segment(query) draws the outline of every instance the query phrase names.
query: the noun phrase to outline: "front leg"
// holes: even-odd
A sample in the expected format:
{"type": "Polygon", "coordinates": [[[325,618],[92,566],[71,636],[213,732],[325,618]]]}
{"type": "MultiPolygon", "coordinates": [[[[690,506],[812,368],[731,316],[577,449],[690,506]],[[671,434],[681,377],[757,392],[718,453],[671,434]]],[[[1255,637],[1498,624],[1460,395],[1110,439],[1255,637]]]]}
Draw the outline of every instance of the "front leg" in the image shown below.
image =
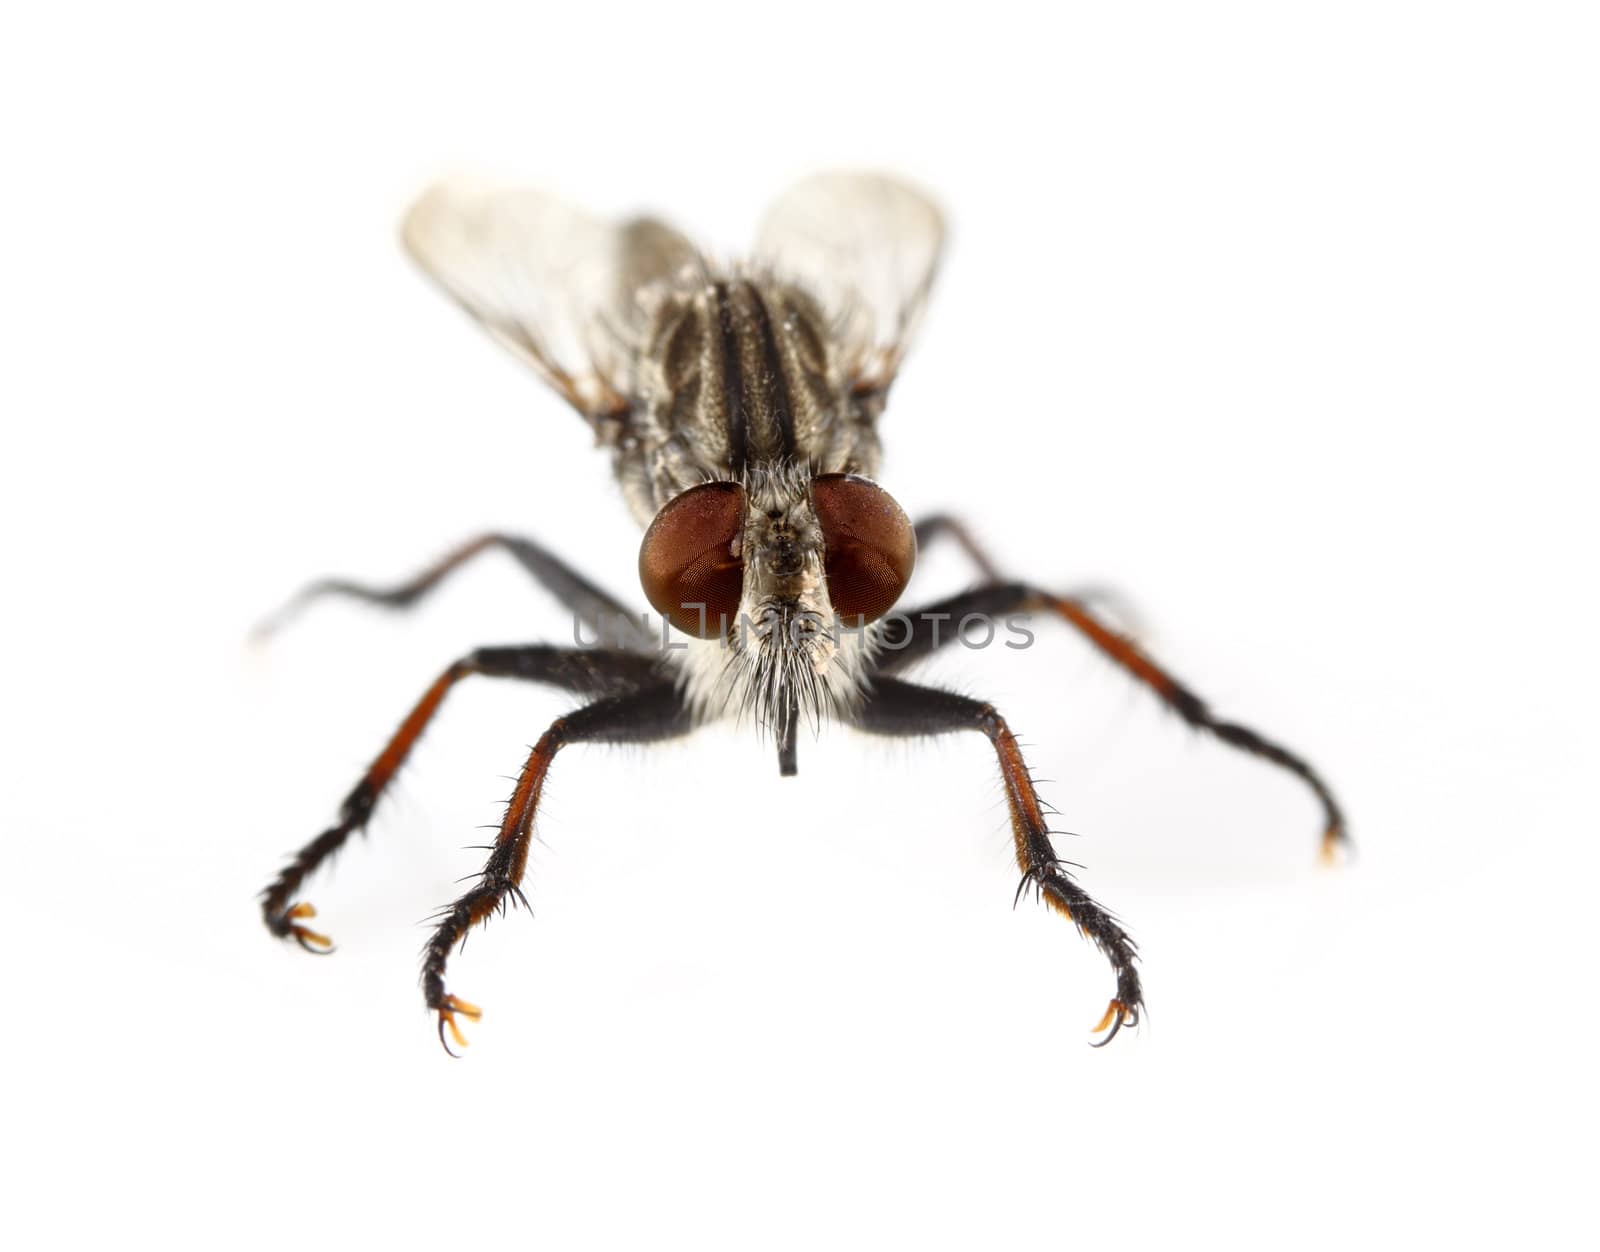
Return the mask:
{"type": "Polygon", "coordinates": [[[1114,917],[1072,880],[1052,845],[1037,793],[1015,737],[994,706],[946,691],[880,676],[855,715],[855,725],[876,734],[913,737],[961,731],[982,731],[995,748],[1005,789],[1014,838],[1016,860],[1023,874],[1017,897],[1031,884],[1042,901],[1072,922],[1109,960],[1116,978],[1116,993],[1095,1031],[1110,1030],[1097,1046],[1109,1042],[1124,1025],[1136,1025],[1143,1005],[1135,944],[1114,917]]]}
{"type": "Polygon", "coordinates": [[[526,903],[521,888],[534,822],[546,776],[557,752],[569,744],[585,742],[638,743],[658,741],[686,733],[693,725],[692,715],[672,683],[662,682],[642,689],[598,700],[556,720],[535,745],[520,774],[489,857],[475,884],[438,915],[438,924],[424,950],[422,984],[427,1007],[437,1014],[440,1042],[450,1052],[444,1033],[448,1029],[458,1046],[467,1043],[456,1022],[457,1013],[477,1021],[480,1009],[446,992],[445,975],[450,954],[473,927],[495,912],[503,912],[510,902],[526,903]]]}

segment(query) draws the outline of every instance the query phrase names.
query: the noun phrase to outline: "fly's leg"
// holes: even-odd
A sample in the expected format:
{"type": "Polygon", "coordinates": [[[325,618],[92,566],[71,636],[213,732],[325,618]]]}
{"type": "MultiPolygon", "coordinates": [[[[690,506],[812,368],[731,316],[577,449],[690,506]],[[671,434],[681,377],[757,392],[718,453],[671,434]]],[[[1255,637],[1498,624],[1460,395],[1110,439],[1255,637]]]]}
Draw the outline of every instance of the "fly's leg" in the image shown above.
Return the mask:
{"type": "Polygon", "coordinates": [[[1344,815],[1329,786],[1307,761],[1248,727],[1218,718],[1204,701],[1147,655],[1136,642],[1104,621],[1082,598],[1057,595],[1019,581],[990,584],[921,609],[899,614],[887,624],[883,648],[879,655],[880,672],[897,673],[957,638],[959,622],[970,615],[998,618],[1017,612],[1049,611],[1083,634],[1097,650],[1149,689],[1187,723],[1234,748],[1260,758],[1296,776],[1313,792],[1322,810],[1322,857],[1330,862],[1349,841],[1344,815]]]}
{"type": "Polygon", "coordinates": [[[451,552],[408,581],[391,587],[377,587],[340,578],[323,579],[309,585],[254,630],[258,640],[267,638],[298,616],[309,604],[324,598],[347,598],[399,611],[413,607],[450,575],[482,553],[497,547],[511,554],[530,575],[576,615],[580,622],[607,642],[638,649],[651,647],[651,637],[627,606],[599,588],[545,548],[528,539],[497,533],[481,535],[451,552]]]}
{"type": "Polygon", "coordinates": [[[329,939],[301,924],[316,914],[312,905],[295,899],[306,879],[356,832],[365,828],[377,804],[454,685],[470,674],[541,682],[591,697],[630,690],[658,680],[653,660],[643,655],[625,651],[564,649],[541,645],[480,648],[451,664],[425,692],[340,807],[336,822],[297,852],[261,896],[264,923],[273,935],[294,939],[308,951],[325,952],[332,948],[329,939]]]}
{"type": "Polygon", "coordinates": [[[877,678],[856,714],[855,723],[864,730],[883,735],[915,737],[963,731],[981,731],[995,748],[1006,795],[1018,864],[1023,874],[1016,896],[1031,886],[1042,901],[1076,925],[1081,935],[1096,945],[1109,961],[1115,977],[1115,994],[1094,1033],[1107,1032],[1096,1046],[1109,1042],[1124,1025],[1136,1025],[1144,1004],[1136,963],[1136,945],[1115,918],[1073,880],[1051,843],[1038,795],[1013,733],[993,706],[947,691],[890,678],[877,678]]]}
{"type": "Polygon", "coordinates": [[[985,583],[1001,581],[1003,576],[985,549],[980,545],[964,522],[950,515],[936,514],[924,518],[915,524],[914,531],[919,553],[938,540],[947,538],[955,542],[977,569],[985,583]]]}
{"type": "MultiPolygon", "coordinates": [[[[942,540],[948,539],[956,544],[978,571],[984,586],[1005,583],[1006,579],[985,546],[978,541],[968,526],[959,518],[944,514],[934,514],[915,523],[914,530],[919,552],[942,540]]],[[[1102,605],[1112,610],[1118,620],[1134,631],[1138,631],[1139,618],[1130,602],[1114,588],[1101,585],[1083,585],[1072,591],[1072,597],[1078,600],[1102,605]]]]}
{"type": "Polygon", "coordinates": [[[534,822],[546,777],[556,754],[567,745],[586,742],[639,743],[659,741],[687,733],[693,725],[692,715],[672,683],[663,682],[638,690],[604,698],[557,719],[537,742],[522,769],[484,868],[471,888],[438,914],[436,927],[423,952],[422,984],[426,1006],[437,1015],[439,1039],[449,1052],[446,1030],[458,1045],[465,1045],[456,1017],[478,1020],[480,1009],[446,992],[445,976],[450,955],[474,926],[514,902],[526,904],[521,888],[534,822]]]}

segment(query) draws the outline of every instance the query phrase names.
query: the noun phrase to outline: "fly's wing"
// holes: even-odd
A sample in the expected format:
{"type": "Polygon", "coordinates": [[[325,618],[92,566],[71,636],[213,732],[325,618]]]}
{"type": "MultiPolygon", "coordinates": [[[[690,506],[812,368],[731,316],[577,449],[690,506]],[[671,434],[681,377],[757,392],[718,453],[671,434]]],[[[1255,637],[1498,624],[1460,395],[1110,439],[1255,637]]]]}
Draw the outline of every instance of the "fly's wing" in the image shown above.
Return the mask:
{"type": "Polygon", "coordinates": [[[886,175],[866,173],[825,173],[808,178],[788,190],[769,210],[758,235],[757,258],[811,294],[836,321],[845,348],[845,373],[857,395],[882,397],[891,384],[920,321],[936,272],[944,237],[943,217],[935,204],[915,188],[886,175]]]}
{"type": "Polygon", "coordinates": [[[503,345],[529,364],[578,411],[595,424],[627,413],[627,333],[636,314],[635,298],[642,287],[696,261],[696,251],[679,233],[646,218],[618,226],[599,220],[541,191],[452,179],[434,185],[410,208],[402,228],[403,243],[417,264],[503,345]]]}
{"type": "Polygon", "coordinates": [[[618,232],[617,270],[615,275],[616,297],[626,316],[638,312],[638,294],[651,286],[681,278],[686,272],[704,274],[708,267],[694,246],[674,228],[654,218],[640,217],[625,222],[618,232]]]}

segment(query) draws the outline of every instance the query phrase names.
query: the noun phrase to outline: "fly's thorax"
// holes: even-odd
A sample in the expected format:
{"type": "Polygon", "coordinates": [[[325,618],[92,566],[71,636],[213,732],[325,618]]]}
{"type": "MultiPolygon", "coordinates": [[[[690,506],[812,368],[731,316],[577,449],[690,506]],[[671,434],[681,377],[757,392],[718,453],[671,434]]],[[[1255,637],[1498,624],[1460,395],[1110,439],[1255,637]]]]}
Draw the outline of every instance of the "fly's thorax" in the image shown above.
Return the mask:
{"type": "Polygon", "coordinates": [[[832,323],[806,291],[765,274],[744,271],[723,275],[693,269],[640,293],[633,359],[631,411],[616,447],[616,472],[632,510],[643,525],[672,498],[698,483],[720,479],[742,481],[759,467],[803,463],[817,472],[875,473],[879,448],[871,417],[851,396],[832,323]]]}

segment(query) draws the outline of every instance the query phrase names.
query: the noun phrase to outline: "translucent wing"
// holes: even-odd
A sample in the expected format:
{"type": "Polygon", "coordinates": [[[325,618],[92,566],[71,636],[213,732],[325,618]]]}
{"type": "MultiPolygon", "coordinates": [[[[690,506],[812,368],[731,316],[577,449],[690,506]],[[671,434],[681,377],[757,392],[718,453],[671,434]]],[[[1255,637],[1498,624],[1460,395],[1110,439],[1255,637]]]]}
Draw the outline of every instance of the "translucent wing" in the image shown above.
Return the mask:
{"type": "Polygon", "coordinates": [[[757,257],[810,292],[840,322],[840,334],[847,347],[846,369],[857,393],[882,393],[889,387],[916,330],[934,279],[945,235],[942,214],[930,200],[911,186],[885,175],[865,173],[825,173],[804,180],[787,191],[770,209],[758,234],[757,257]]]}
{"type": "Polygon", "coordinates": [[[627,364],[623,348],[635,311],[635,296],[643,286],[695,262],[696,251],[681,235],[660,223],[643,219],[619,226],[599,220],[541,191],[451,179],[431,187],[409,210],[401,230],[405,246],[419,266],[506,347],[528,363],[581,413],[594,422],[626,412],[627,364]]]}

